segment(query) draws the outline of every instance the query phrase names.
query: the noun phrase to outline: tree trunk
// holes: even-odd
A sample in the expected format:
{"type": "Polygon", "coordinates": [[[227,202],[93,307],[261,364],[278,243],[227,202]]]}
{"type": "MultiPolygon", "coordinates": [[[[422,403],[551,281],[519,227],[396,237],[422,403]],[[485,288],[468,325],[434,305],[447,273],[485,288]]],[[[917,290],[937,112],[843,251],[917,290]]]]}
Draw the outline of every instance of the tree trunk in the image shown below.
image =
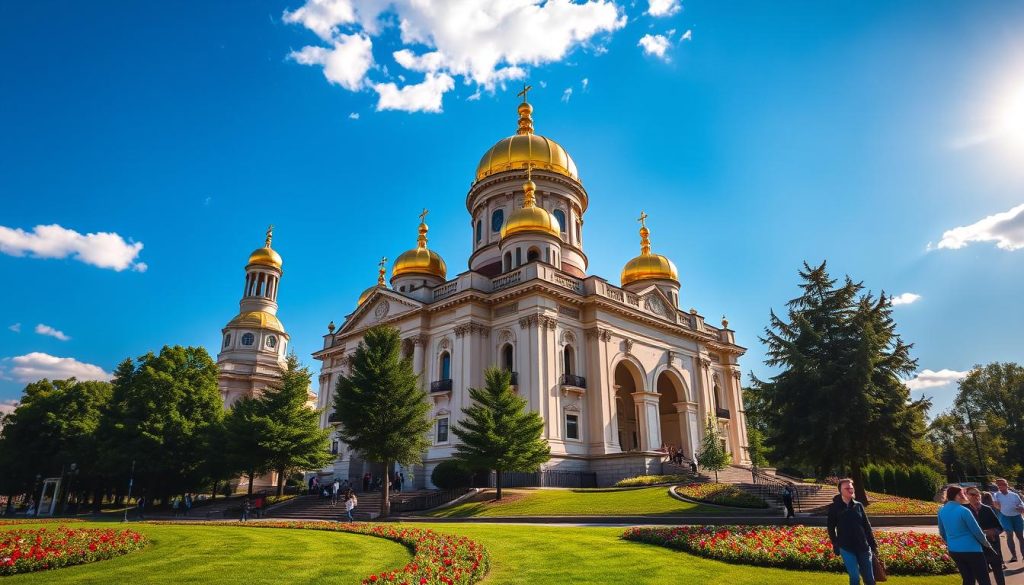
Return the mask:
{"type": "Polygon", "coordinates": [[[384,467],[384,477],[382,483],[382,497],[380,509],[380,518],[388,518],[390,513],[390,503],[389,499],[391,475],[390,477],[391,462],[386,460],[384,467]]]}
{"type": "Polygon", "coordinates": [[[250,498],[253,494],[253,488],[254,476],[255,472],[250,472],[248,475],[248,489],[247,494],[250,498]]]}
{"type": "Polygon", "coordinates": [[[219,480],[214,480],[211,498],[211,502],[215,501],[219,485],[219,480]]]}
{"type": "Polygon", "coordinates": [[[502,499],[502,469],[495,469],[496,496],[496,500],[499,501],[502,499]]]}
{"type": "Polygon", "coordinates": [[[869,504],[863,480],[863,471],[860,462],[853,462],[851,465],[851,472],[850,477],[853,481],[855,489],[855,499],[865,505],[869,504]]]}
{"type": "Polygon", "coordinates": [[[277,471],[278,475],[277,495],[278,497],[282,496],[284,492],[285,480],[285,469],[280,469],[277,471]]]}

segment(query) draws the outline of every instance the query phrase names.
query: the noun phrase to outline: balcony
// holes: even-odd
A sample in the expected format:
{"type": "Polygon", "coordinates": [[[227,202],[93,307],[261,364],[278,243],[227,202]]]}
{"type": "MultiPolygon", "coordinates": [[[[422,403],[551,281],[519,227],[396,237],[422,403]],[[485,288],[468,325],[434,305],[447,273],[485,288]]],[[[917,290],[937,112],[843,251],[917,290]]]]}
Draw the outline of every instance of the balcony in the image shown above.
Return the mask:
{"type": "Polygon", "coordinates": [[[716,407],[716,414],[718,418],[726,419],[730,419],[730,411],[727,409],[716,407]]]}
{"type": "Polygon", "coordinates": [[[443,380],[432,381],[430,388],[431,393],[446,392],[451,392],[453,387],[453,383],[452,379],[441,379],[443,380]]]}
{"type": "Polygon", "coordinates": [[[513,371],[510,371],[506,370],[510,375],[510,386],[514,386],[512,387],[518,386],[518,376],[517,372],[513,371]]]}
{"type": "Polygon", "coordinates": [[[585,377],[569,374],[562,374],[560,384],[564,386],[571,386],[581,388],[586,388],[586,381],[585,377]]]}
{"type": "Polygon", "coordinates": [[[340,424],[340,418],[337,412],[331,412],[328,417],[328,421],[326,421],[330,424],[340,424]]]}

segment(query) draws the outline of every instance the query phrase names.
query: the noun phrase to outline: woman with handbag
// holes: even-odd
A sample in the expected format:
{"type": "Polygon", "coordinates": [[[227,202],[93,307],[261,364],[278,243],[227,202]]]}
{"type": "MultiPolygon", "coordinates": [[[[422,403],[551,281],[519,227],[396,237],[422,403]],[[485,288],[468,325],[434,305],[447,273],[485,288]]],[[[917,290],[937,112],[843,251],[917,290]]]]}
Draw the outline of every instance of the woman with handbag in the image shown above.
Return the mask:
{"type": "Polygon", "coordinates": [[[938,524],[939,534],[946,543],[949,554],[955,563],[961,576],[963,585],[992,585],[989,577],[986,556],[996,555],[980,526],[970,509],[966,506],[967,500],[960,486],[949,486],[946,491],[946,502],[938,513],[938,524]]]}
{"type": "Polygon", "coordinates": [[[1003,530],[994,510],[990,506],[991,498],[990,494],[982,494],[976,487],[971,487],[966,490],[968,502],[968,508],[974,516],[996,554],[992,555],[986,554],[986,560],[995,579],[996,585],[1005,585],[1005,578],[999,542],[999,536],[1003,530]],[[989,504],[984,501],[984,496],[989,496],[989,504]]]}

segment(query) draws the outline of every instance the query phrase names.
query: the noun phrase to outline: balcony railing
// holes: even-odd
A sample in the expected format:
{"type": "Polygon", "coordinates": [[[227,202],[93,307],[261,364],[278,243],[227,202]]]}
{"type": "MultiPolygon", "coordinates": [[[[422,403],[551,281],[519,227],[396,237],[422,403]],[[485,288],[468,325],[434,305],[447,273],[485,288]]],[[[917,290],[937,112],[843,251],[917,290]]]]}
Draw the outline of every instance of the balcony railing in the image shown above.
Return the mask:
{"type": "Polygon", "coordinates": [[[571,386],[581,388],[586,388],[586,381],[585,377],[569,374],[563,374],[561,378],[561,385],[567,386],[571,386]]]}
{"type": "Polygon", "coordinates": [[[331,424],[337,424],[341,422],[340,419],[339,414],[336,412],[331,412],[328,417],[328,423],[331,424]]]}
{"type": "Polygon", "coordinates": [[[730,412],[728,409],[720,408],[716,407],[716,414],[718,418],[730,419],[730,412]]]}
{"type": "Polygon", "coordinates": [[[452,379],[444,379],[431,382],[430,392],[450,392],[453,387],[453,383],[452,379]]]}

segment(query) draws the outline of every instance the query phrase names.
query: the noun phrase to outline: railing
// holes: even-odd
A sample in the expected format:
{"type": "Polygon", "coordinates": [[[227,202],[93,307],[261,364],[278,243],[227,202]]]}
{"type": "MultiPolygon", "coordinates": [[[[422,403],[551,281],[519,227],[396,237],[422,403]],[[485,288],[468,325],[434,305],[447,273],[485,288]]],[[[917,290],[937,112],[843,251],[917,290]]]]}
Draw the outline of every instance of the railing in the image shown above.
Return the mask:
{"type": "Polygon", "coordinates": [[[786,487],[789,487],[793,498],[793,503],[794,509],[800,509],[799,506],[800,495],[798,490],[789,482],[782,480],[767,473],[753,466],[751,470],[753,484],[761,488],[762,492],[776,498],[781,501],[786,487]]]}
{"type": "Polygon", "coordinates": [[[522,268],[515,271],[498,277],[491,280],[492,288],[492,292],[516,284],[520,281],[522,274],[522,268]]]}
{"type": "Polygon", "coordinates": [[[338,413],[336,412],[331,412],[328,417],[328,422],[329,424],[340,423],[340,418],[338,413]]]}
{"type": "MultiPolygon", "coordinates": [[[[470,491],[470,488],[455,488],[457,489],[442,490],[420,495],[407,499],[397,499],[391,502],[391,513],[399,513],[432,509],[452,501],[464,495],[470,491]]],[[[392,491],[392,497],[396,497],[401,498],[400,494],[396,494],[392,491]]]]}
{"type": "MultiPolygon", "coordinates": [[[[502,472],[502,487],[553,487],[576,488],[590,488],[597,487],[597,473],[583,472],[550,470],[535,472],[502,472]]],[[[490,473],[488,487],[495,487],[495,473],[490,473]]]]}
{"type": "Polygon", "coordinates": [[[728,409],[720,408],[716,407],[716,414],[718,418],[730,419],[730,412],[728,409]]]}
{"type": "Polygon", "coordinates": [[[453,387],[453,383],[452,379],[443,379],[441,380],[433,381],[431,383],[430,392],[442,392],[451,391],[453,387]]]}
{"type": "Polygon", "coordinates": [[[583,292],[583,285],[581,281],[558,273],[554,273],[551,278],[555,283],[574,291],[574,292],[581,293],[583,292]]]}
{"type": "Polygon", "coordinates": [[[431,297],[436,300],[449,296],[458,291],[458,280],[455,280],[440,287],[434,290],[431,297]]]}
{"type": "Polygon", "coordinates": [[[568,386],[572,386],[580,388],[586,388],[586,381],[585,377],[569,374],[563,374],[561,377],[561,385],[568,386]]]}

